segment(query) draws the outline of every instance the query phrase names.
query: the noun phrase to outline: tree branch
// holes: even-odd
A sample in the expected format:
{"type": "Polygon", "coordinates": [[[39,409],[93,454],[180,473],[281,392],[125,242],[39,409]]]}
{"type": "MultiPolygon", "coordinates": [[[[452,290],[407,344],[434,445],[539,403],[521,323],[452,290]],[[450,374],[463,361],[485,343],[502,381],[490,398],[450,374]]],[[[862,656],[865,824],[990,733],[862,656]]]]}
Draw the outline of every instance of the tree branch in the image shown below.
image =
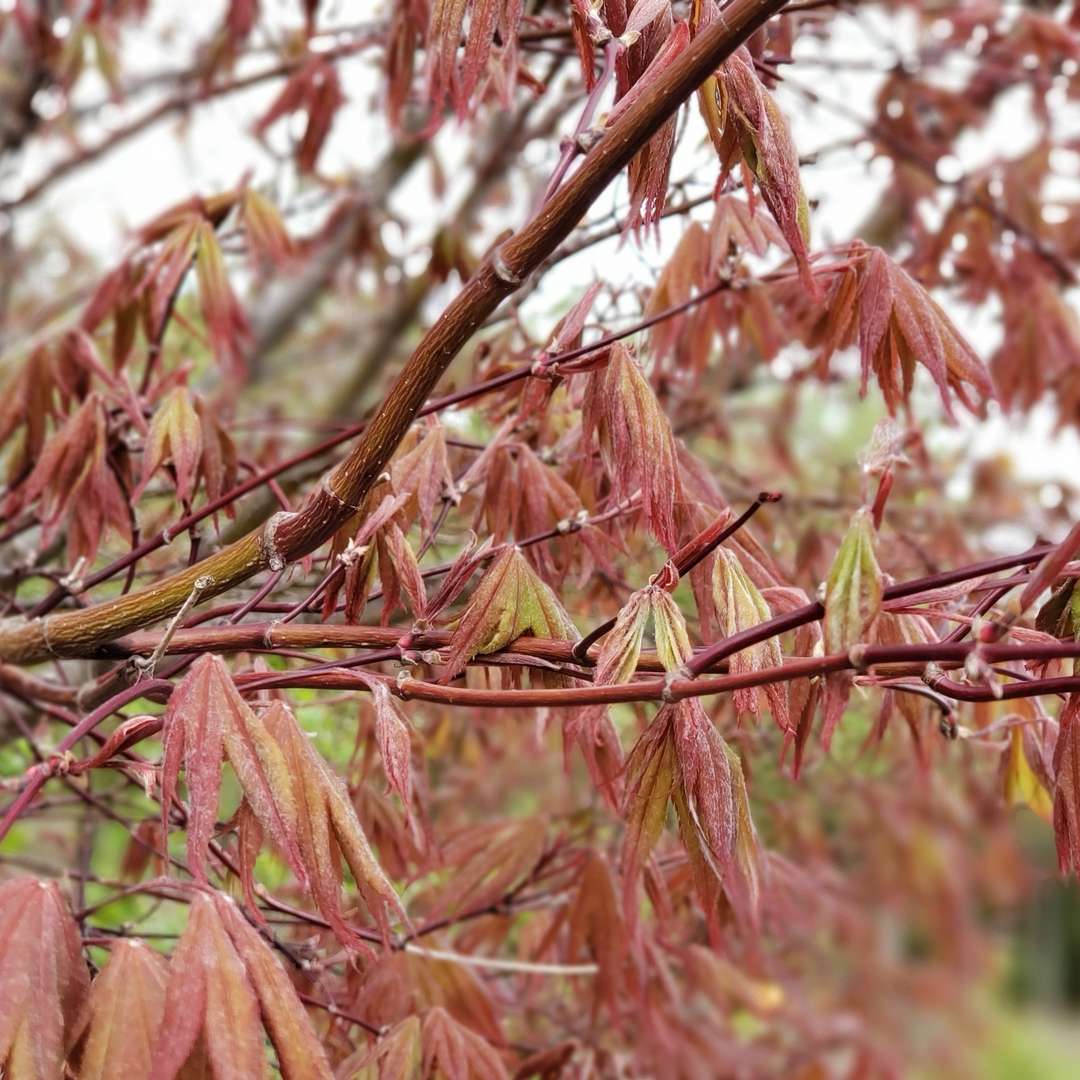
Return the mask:
{"type": "Polygon", "coordinates": [[[758,28],[784,7],[786,0],[733,0],[720,17],[700,32],[688,48],[606,132],[575,173],[532,221],[497,248],[424,336],[373,419],[348,457],[333,469],[296,513],[274,515],[264,526],[198,564],[145,589],[89,608],[33,620],[10,619],[0,624],[0,660],[28,664],[104,642],[173,614],[184,602],[198,577],[213,579],[204,596],[217,596],[269,566],[274,570],[317,549],[357,510],[446,368],[487,317],[547,258],[575,227],[598,196],[701,83],[758,28]]]}

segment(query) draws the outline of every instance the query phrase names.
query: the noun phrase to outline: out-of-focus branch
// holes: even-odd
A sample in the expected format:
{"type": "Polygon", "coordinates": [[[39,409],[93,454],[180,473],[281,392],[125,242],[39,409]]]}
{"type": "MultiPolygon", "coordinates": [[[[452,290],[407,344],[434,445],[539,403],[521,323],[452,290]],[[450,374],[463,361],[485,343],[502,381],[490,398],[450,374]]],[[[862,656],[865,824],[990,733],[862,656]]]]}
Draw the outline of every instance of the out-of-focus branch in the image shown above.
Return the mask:
{"type": "MultiPolygon", "coordinates": [[[[190,88],[180,90],[151,108],[112,130],[98,141],[82,148],[59,162],[46,173],[24,189],[20,195],[0,205],[0,211],[12,211],[34,201],[54,184],[72,172],[104,156],[131,139],[173,114],[191,109],[207,100],[242,91],[263,83],[288,76],[304,61],[304,57],[284,61],[258,71],[215,84],[205,85],[200,83],[190,88]]],[[[336,58],[357,51],[367,45],[368,41],[361,39],[331,50],[326,56],[336,58]]]]}
{"type": "Polygon", "coordinates": [[[247,358],[248,368],[252,378],[257,378],[266,356],[288,333],[313,302],[345,258],[354,243],[357,229],[372,207],[382,206],[394,188],[402,181],[422,155],[424,145],[418,138],[398,142],[385,156],[379,166],[359,183],[351,204],[337,224],[337,232],[294,277],[274,283],[260,300],[251,315],[252,341],[247,358]]]}

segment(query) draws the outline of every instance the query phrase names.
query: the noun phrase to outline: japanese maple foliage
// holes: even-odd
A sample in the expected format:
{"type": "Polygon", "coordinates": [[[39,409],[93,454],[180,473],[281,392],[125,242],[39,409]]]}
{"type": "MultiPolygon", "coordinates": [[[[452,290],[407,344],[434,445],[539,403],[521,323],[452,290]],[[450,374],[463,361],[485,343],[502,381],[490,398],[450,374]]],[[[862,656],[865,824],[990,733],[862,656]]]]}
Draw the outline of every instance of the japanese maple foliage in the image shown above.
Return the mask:
{"type": "Polygon", "coordinates": [[[1065,120],[1080,96],[1080,5],[752,0],[408,0],[376,5],[230,0],[198,13],[172,0],[0,3],[0,1076],[13,1080],[73,1077],[827,1077],[962,1074],[976,1067],[1001,918],[1023,905],[1041,876],[1080,874],[1080,494],[1062,462],[1025,461],[1030,440],[989,458],[977,447],[1049,414],[1063,434],[1080,418],[1080,147],[1065,120]],[[153,132],[180,143],[190,177],[158,167],[153,132]],[[1048,869],[1029,826],[1058,857],[1048,869]]]}

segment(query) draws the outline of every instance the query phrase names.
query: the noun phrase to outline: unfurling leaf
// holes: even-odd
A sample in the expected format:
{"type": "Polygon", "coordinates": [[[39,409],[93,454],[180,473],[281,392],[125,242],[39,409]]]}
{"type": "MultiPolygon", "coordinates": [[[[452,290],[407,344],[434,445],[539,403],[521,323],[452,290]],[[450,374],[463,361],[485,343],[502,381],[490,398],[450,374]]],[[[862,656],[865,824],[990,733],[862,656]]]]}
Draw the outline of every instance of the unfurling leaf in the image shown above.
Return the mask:
{"type": "MultiPolygon", "coordinates": [[[[623,14],[615,4],[606,6],[612,32],[623,34],[628,30],[635,40],[617,67],[617,101],[608,118],[609,125],[619,118],[635,101],[649,94],[656,83],[688,47],[690,40],[689,29],[685,21],[673,23],[669,4],[654,5],[651,14],[639,3],[630,14],[630,19],[620,26],[616,14],[623,14]],[[641,7],[649,22],[633,28],[634,13],[641,7]]],[[[667,121],[629,163],[629,208],[624,228],[633,229],[656,224],[662,215],[668,191],[670,170],[676,142],[675,118],[667,121]]]]}
{"type": "MultiPolygon", "coordinates": [[[[825,594],[824,645],[827,653],[846,653],[856,644],[867,641],[881,610],[883,595],[883,578],[875,555],[875,535],[871,511],[864,507],[856,512],[842,541],[827,578],[825,594]]],[[[825,680],[824,715],[821,734],[823,745],[828,749],[833,734],[845,710],[852,685],[851,672],[839,671],[828,675],[825,680]]]]}
{"type": "MultiPolygon", "coordinates": [[[[343,587],[345,594],[345,617],[347,622],[357,622],[361,616],[374,580],[376,556],[387,552],[371,540],[399,514],[408,501],[407,494],[382,494],[386,489],[381,486],[369,493],[358,513],[351,518],[335,533],[330,550],[330,562],[338,561],[344,568],[344,575],[332,575],[323,600],[323,618],[327,619],[336,607],[339,590],[343,587]]],[[[391,602],[396,604],[400,582],[394,567],[388,564],[384,592],[389,591],[391,602]]]]}
{"type": "MultiPolygon", "coordinates": [[[[768,603],[746,573],[736,555],[725,548],[719,548],[713,571],[713,601],[722,634],[727,637],[752,628],[772,617],[768,603]]],[[[736,675],[778,667],[783,663],[779,639],[773,637],[741,650],[729,658],[729,674],[736,675]]],[[[787,688],[779,683],[769,683],[763,689],[775,721],[782,731],[790,731],[787,688]]],[[[752,687],[735,690],[733,697],[736,709],[757,714],[759,690],[752,687]]]]}
{"type": "MultiPolygon", "coordinates": [[[[162,334],[179,290],[196,254],[198,239],[198,229],[204,218],[195,210],[189,207],[185,209],[176,208],[143,229],[140,237],[147,243],[161,241],[161,246],[140,282],[139,293],[147,298],[150,331],[156,338],[162,334]]],[[[89,311],[83,320],[91,324],[98,313],[89,311]]],[[[115,317],[122,318],[118,310],[115,317]]]]}
{"type": "Polygon", "coordinates": [[[630,11],[624,28],[620,36],[621,42],[628,47],[636,43],[647,26],[655,20],[661,13],[670,11],[670,0],[637,0],[630,11]]]}
{"type": "Polygon", "coordinates": [[[225,713],[234,706],[233,696],[236,692],[227,670],[217,656],[200,656],[172,693],[165,713],[161,786],[162,834],[167,835],[169,819],[177,793],[180,766],[183,762],[188,793],[187,838],[188,866],[197,880],[206,881],[206,852],[216,824],[220,789],[225,713]]]}
{"type": "Polygon", "coordinates": [[[229,281],[222,252],[213,227],[209,222],[201,221],[196,227],[196,273],[200,302],[208,334],[219,364],[229,373],[237,375],[243,371],[245,351],[250,337],[249,324],[229,281]]]}
{"type": "MultiPolygon", "coordinates": [[[[685,618],[668,589],[652,586],[649,596],[653,619],[653,630],[657,654],[666,671],[672,674],[678,672],[692,654],[685,618]]],[[[678,576],[672,563],[667,563],[662,573],[671,572],[677,582],[678,576]]]]}
{"type": "Polygon", "coordinates": [[[735,830],[735,864],[738,874],[736,879],[746,891],[748,913],[755,919],[761,890],[761,854],[756,831],[751,814],[749,796],[740,757],[731,746],[724,742],[724,750],[728,758],[731,777],[735,830]]]}
{"type": "Polygon", "coordinates": [[[627,787],[624,812],[626,823],[622,854],[624,884],[629,891],[662,831],[669,798],[678,813],[680,830],[703,901],[712,907],[721,887],[751,920],[755,918],[760,888],[758,847],[739,757],[726,743],[695,698],[662,707],[632,750],[627,762],[627,787]]]}
{"type": "Polygon", "coordinates": [[[676,724],[676,757],[678,773],[675,803],[680,819],[680,829],[703,901],[711,905],[719,887],[723,888],[733,906],[751,923],[756,922],[760,895],[760,853],[739,755],[723,739],[696,699],[679,703],[676,724]]]}
{"type": "Polygon", "coordinates": [[[241,203],[241,212],[248,244],[252,257],[260,262],[269,262],[277,266],[285,264],[294,253],[294,246],[278,210],[267,198],[255,190],[246,188],[241,203]]]}
{"type": "Polygon", "coordinates": [[[621,861],[624,880],[628,883],[637,876],[660,837],[666,817],[667,806],[676,782],[676,767],[673,742],[673,712],[668,706],[660,710],[635,744],[627,760],[626,790],[623,814],[626,826],[623,841],[621,861]]]}
{"type": "Polygon", "coordinates": [[[151,1077],[153,1047],[165,1015],[166,987],[168,967],[164,957],[140,941],[120,939],[111,947],[109,961],[94,981],[78,1027],[78,1043],[73,1054],[79,1080],[109,1080],[114,1077],[142,1078],[151,1077]]]}
{"type": "Polygon", "coordinates": [[[194,483],[202,452],[202,426],[186,387],[177,386],[159,404],[152,418],[144,449],[139,486],[132,492],[132,501],[137,500],[153,475],[167,459],[171,459],[176,476],[176,495],[183,503],[189,501],[194,491],[194,483]]]}
{"type": "Polygon", "coordinates": [[[412,611],[414,624],[424,624],[427,616],[427,600],[423,577],[415,554],[405,535],[395,521],[389,521],[377,534],[376,541],[383,598],[381,620],[384,625],[388,625],[395,609],[399,605],[403,592],[412,611]]]}
{"type": "Polygon", "coordinates": [[[855,241],[848,249],[848,267],[835,275],[826,299],[827,314],[815,331],[815,342],[821,345],[819,364],[823,370],[833,352],[857,341],[862,361],[861,391],[865,393],[871,371],[875,375],[890,413],[910,397],[916,362],[925,366],[934,380],[947,413],[952,416],[951,396],[953,392],[972,413],[995,396],[992,380],[978,356],[930,294],[883,251],[855,241]]]}
{"type": "MultiPolygon", "coordinates": [[[[602,705],[589,705],[581,708],[566,710],[564,714],[564,745],[575,744],[580,748],[593,783],[614,809],[619,800],[619,780],[622,770],[623,756],[618,733],[610,718],[607,707],[602,705]]],[[[594,685],[603,686],[628,682],[636,667],[641,649],[643,637],[652,609],[649,589],[635,591],[619,612],[614,626],[603,639],[594,672],[594,685]]]]}
{"type": "Polygon", "coordinates": [[[577,302],[558,323],[553,331],[550,339],[544,350],[544,355],[551,358],[556,358],[562,353],[580,346],[585,325],[596,298],[602,287],[602,283],[598,280],[587,288],[577,302]]]}
{"type": "Polygon", "coordinates": [[[390,466],[392,490],[399,495],[407,495],[410,501],[407,505],[410,517],[417,512],[425,532],[432,528],[435,506],[442,498],[451,496],[454,491],[453,478],[449,467],[444,427],[432,420],[422,439],[410,450],[395,457],[390,466]]]}
{"type": "Polygon", "coordinates": [[[574,532],[546,543],[534,544],[525,549],[525,556],[546,581],[556,587],[573,573],[583,581],[590,576],[595,564],[608,565],[607,552],[610,542],[600,529],[588,524],[578,524],[585,511],[575,489],[526,445],[512,444],[499,447],[490,455],[484,485],[483,507],[485,520],[495,542],[504,542],[540,533],[562,523],[575,523],[574,532]],[[515,492],[515,498],[507,499],[507,491],[515,492]]]}
{"type": "Polygon", "coordinates": [[[15,1080],[53,1080],[64,1075],[64,1053],[77,1029],[76,1025],[89,988],[89,976],[82,956],[79,932],[56,883],[21,877],[0,883],[0,1073],[15,1080]]]}
{"type": "Polygon", "coordinates": [[[1059,731],[1053,759],[1055,779],[1053,805],[1053,825],[1055,834],[1059,867],[1063,874],[1071,870],[1080,875],[1080,694],[1071,693],[1059,717],[1059,731]]]}
{"type": "Polygon", "coordinates": [[[260,118],[255,128],[257,134],[261,134],[279,119],[296,112],[306,112],[307,120],[296,154],[298,167],[303,172],[313,172],[319,155],[332,126],[336,114],[345,101],[336,66],[324,56],[314,55],[292,75],[266,113],[260,118]]]}
{"type": "Polygon", "coordinates": [[[826,651],[831,654],[847,652],[853,645],[866,640],[868,632],[881,609],[883,594],[882,575],[876,559],[874,532],[871,516],[867,508],[861,508],[853,517],[830,570],[826,585],[824,631],[826,651]]]}
{"type": "Polygon", "coordinates": [[[703,895],[707,900],[727,874],[734,854],[736,832],[731,769],[726,744],[696,698],[672,705],[674,743],[677,768],[675,804],[679,814],[681,831],[703,895]]]}
{"type": "Polygon", "coordinates": [[[130,539],[128,500],[109,462],[108,424],[105,403],[97,393],[91,393],[57,433],[48,441],[21,491],[20,499],[39,500],[36,512],[42,524],[42,546],[50,545],[65,520],[67,524],[67,549],[70,560],[94,559],[105,530],[109,526],[126,539],[130,539]]]}
{"type": "Polygon", "coordinates": [[[634,592],[619,612],[613,627],[604,638],[595,667],[594,682],[598,685],[614,685],[628,682],[636,669],[642,647],[643,637],[653,611],[653,594],[660,591],[654,585],[634,592]]]}
{"type": "Polygon", "coordinates": [[[709,231],[710,265],[720,267],[731,251],[746,251],[758,257],[764,256],[771,245],[782,245],[784,240],[776,225],[769,217],[754,214],[751,206],[747,201],[735,195],[724,195],[717,198],[709,231]]]}
{"type": "Polygon", "coordinates": [[[649,384],[627,349],[619,344],[612,347],[609,362],[601,369],[588,375],[584,398],[582,425],[587,445],[596,439],[617,500],[626,500],[640,491],[645,518],[656,539],[671,553],[679,546],[674,509],[680,490],[675,443],[669,422],[649,384]]]}
{"type": "Polygon", "coordinates": [[[366,677],[360,673],[371,693],[375,716],[375,733],[388,785],[400,798],[410,826],[415,830],[416,826],[412,810],[412,778],[411,763],[412,729],[385,682],[380,679],[366,677]]]}
{"type": "Polygon", "coordinates": [[[447,571],[440,586],[433,596],[429,598],[426,607],[426,615],[428,622],[437,619],[447,607],[451,605],[465,588],[475,571],[486,562],[492,553],[492,547],[489,537],[478,545],[475,533],[470,533],[468,541],[463,547],[447,571]]]}
{"type": "Polygon", "coordinates": [[[815,296],[819,293],[809,264],[808,251],[810,236],[808,203],[801,184],[798,157],[786,120],[772,96],[758,78],[751,52],[744,46],[739,48],[699,90],[698,98],[704,121],[720,158],[722,174],[726,175],[740,159],[756,180],[762,196],[794,257],[804,285],[815,296]]]}
{"type": "MultiPolygon", "coordinates": [[[[629,682],[638,664],[644,632],[651,618],[659,658],[668,672],[677,672],[692,652],[683,615],[667,590],[654,583],[634,593],[620,611],[613,629],[604,637],[594,674],[594,685],[603,686],[629,682]]],[[[576,742],[581,749],[593,781],[610,804],[615,805],[618,798],[622,753],[617,732],[604,705],[591,705],[567,711],[564,723],[564,740],[576,742]]]]}
{"type": "Polygon", "coordinates": [[[512,86],[517,63],[516,39],[524,5],[523,0],[433,0],[427,34],[428,50],[427,90],[435,123],[445,101],[450,98],[459,117],[467,116],[478,90],[484,84],[497,30],[501,43],[502,70],[495,75],[506,88],[512,86]],[[466,43],[460,64],[455,60],[462,36],[466,43]],[[467,11],[469,15],[467,29],[464,24],[467,11]]]}
{"type": "Polygon", "coordinates": [[[157,1080],[173,1080],[202,1044],[214,1076],[259,1077],[268,1075],[264,1042],[264,1029],[274,1047],[284,1078],[331,1078],[331,1069],[300,1000],[276,957],[227,897],[198,893],[193,897],[186,926],[170,961],[165,1010],[168,1021],[160,1027],[154,1045],[150,1075],[157,1080]]]}
{"type": "Polygon", "coordinates": [[[566,640],[577,640],[577,630],[552,590],[540,579],[517,547],[508,547],[493,562],[481,580],[458,624],[449,647],[443,681],[447,681],[460,672],[468,660],[477,655],[498,651],[523,634],[566,640]]]}

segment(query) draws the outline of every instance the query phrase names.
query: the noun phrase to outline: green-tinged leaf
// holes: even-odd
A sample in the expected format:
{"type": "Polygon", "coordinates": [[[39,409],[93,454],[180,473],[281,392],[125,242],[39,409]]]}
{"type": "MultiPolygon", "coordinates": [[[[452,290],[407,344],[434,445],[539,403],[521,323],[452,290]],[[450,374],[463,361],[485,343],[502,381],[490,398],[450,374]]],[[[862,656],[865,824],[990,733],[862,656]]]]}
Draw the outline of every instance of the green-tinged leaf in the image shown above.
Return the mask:
{"type": "Polygon", "coordinates": [[[594,682],[598,685],[614,685],[628,682],[635,671],[640,655],[644,633],[652,613],[652,587],[634,592],[620,610],[614,626],[604,638],[595,667],[594,682]]]}
{"type": "Polygon", "coordinates": [[[740,47],[699,91],[698,100],[708,131],[720,158],[722,174],[729,172],[740,158],[753,177],[799,268],[801,278],[808,291],[816,297],[818,290],[809,263],[809,206],[801,183],[798,156],[785,118],[772,96],[758,77],[752,55],[746,47],[740,47]]]}
{"type": "Polygon", "coordinates": [[[265,196],[250,188],[246,188],[241,201],[241,213],[250,250],[255,259],[268,261],[279,266],[287,262],[294,253],[294,246],[278,209],[265,196]]]}
{"type": "Polygon", "coordinates": [[[628,887],[640,871],[660,837],[664,825],[667,807],[676,779],[673,724],[673,712],[669,706],[659,711],[647,729],[642,733],[627,759],[627,776],[623,815],[625,822],[621,861],[624,880],[628,887]]]}
{"type": "Polygon", "coordinates": [[[219,363],[224,370],[235,376],[243,372],[244,356],[250,337],[250,327],[230,283],[223,255],[213,227],[209,222],[202,221],[197,225],[196,273],[200,303],[210,340],[219,363]]]}
{"type": "Polygon", "coordinates": [[[236,773],[252,813],[294,871],[302,885],[306,882],[304,864],[297,840],[297,809],[284,756],[265,726],[238,693],[227,668],[217,655],[205,654],[198,658],[172,695],[165,715],[165,748],[162,772],[163,826],[168,826],[167,810],[175,796],[179,766],[183,759],[188,790],[188,816],[187,831],[189,863],[196,877],[205,880],[205,855],[217,821],[222,759],[227,756],[236,773]]]}
{"type": "Polygon", "coordinates": [[[761,855],[756,830],[752,819],[746,782],[739,756],[732,747],[724,743],[724,749],[729,761],[735,828],[735,866],[745,888],[751,913],[756,915],[761,891],[761,855]]]}
{"type": "Polygon", "coordinates": [[[186,387],[179,386],[170,391],[158,406],[151,421],[143,455],[139,485],[132,494],[132,501],[137,500],[154,474],[168,458],[175,469],[176,493],[180,501],[187,502],[193,494],[196,474],[202,454],[202,426],[186,387]]]}
{"type": "MultiPolygon", "coordinates": [[[[720,548],[714,563],[712,584],[714,608],[721,632],[726,637],[748,630],[770,619],[773,615],[768,604],[757,587],[750,579],[736,555],[728,549],[720,548]]],[[[730,674],[739,675],[781,666],[783,661],[779,638],[773,637],[733,654],[728,660],[730,674]]],[[[787,686],[779,683],[771,683],[762,688],[777,725],[784,731],[790,730],[787,686]]],[[[736,709],[757,714],[759,690],[753,687],[735,690],[733,697],[736,709]]]]}
{"type": "Polygon", "coordinates": [[[853,517],[833,563],[826,584],[824,631],[826,652],[831,653],[844,653],[857,643],[865,641],[868,633],[881,608],[883,593],[882,575],[876,559],[874,530],[870,512],[862,507],[853,517]]]}
{"type": "Polygon", "coordinates": [[[457,675],[472,656],[498,651],[523,634],[574,641],[578,636],[576,629],[554,593],[538,576],[517,547],[507,547],[493,562],[481,580],[458,624],[450,644],[442,681],[447,681],[457,675]]]}
{"type": "MultiPolygon", "coordinates": [[[[265,718],[258,717],[241,697],[230,680],[223,694],[227,701],[223,737],[225,753],[243,789],[246,802],[264,832],[268,835],[294,872],[301,886],[307,885],[302,855],[297,840],[297,806],[292,791],[289,770],[282,750],[269,732],[265,718]]],[[[271,704],[271,709],[282,706],[271,704]]]]}
{"type": "MultiPolygon", "coordinates": [[[[620,777],[622,770],[623,756],[618,734],[610,718],[607,707],[602,705],[589,705],[564,711],[564,745],[574,743],[580,748],[592,781],[612,808],[616,809],[620,800],[620,777]]],[[[644,633],[652,611],[649,589],[635,591],[619,612],[614,626],[603,639],[594,671],[594,685],[603,686],[628,682],[636,669],[641,650],[644,633]]]]}
{"type": "Polygon", "coordinates": [[[692,654],[685,618],[674,599],[667,590],[654,586],[648,590],[650,606],[653,618],[653,629],[657,653],[666,671],[670,673],[677,672],[692,654]]]}

